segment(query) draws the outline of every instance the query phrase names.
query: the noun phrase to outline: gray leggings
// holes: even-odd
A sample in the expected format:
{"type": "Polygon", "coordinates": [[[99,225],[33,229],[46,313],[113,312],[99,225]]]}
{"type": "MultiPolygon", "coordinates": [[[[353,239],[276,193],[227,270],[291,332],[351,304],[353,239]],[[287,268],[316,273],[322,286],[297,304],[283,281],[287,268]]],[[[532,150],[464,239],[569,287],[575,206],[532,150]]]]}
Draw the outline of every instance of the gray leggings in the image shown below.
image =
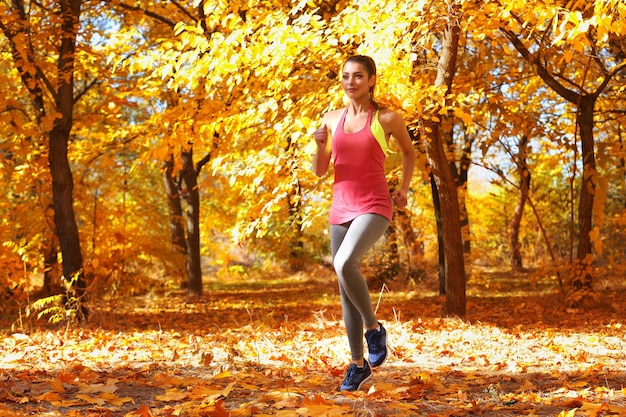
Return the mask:
{"type": "Polygon", "coordinates": [[[371,304],[371,300],[367,284],[360,270],[360,262],[365,254],[384,234],[389,224],[389,220],[382,216],[374,214],[364,214],[347,223],[340,225],[330,225],[331,249],[334,267],[338,277],[343,316],[353,361],[363,359],[363,327],[373,327],[378,323],[371,304]]]}

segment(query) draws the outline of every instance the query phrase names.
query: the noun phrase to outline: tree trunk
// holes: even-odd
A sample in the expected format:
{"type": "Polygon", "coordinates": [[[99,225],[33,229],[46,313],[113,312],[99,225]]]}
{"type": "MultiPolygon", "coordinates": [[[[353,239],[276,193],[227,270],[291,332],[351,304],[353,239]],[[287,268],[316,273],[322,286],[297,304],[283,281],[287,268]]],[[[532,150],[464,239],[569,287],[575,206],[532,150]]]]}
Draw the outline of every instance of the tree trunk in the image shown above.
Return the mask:
{"type": "Polygon", "coordinates": [[[176,256],[175,264],[180,267],[175,271],[176,276],[180,277],[179,283],[181,288],[188,288],[189,281],[188,275],[183,272],[187,268],[182,265],[187,265],[187,244],[183,219],[183,211],[181,197],[181,192],[178,181],[176,181],[174,174],[174,156],[170,154],[170,159],[163,164],[163,178],[168,206],[170,233],[170,241],[176,254],[181,256],[176,256]]]}
{"type": "Polygon", "coordinates": [[[594,198],[597,178],[594,147],[593,126],[593,114],[596,96],[582,95],[577,118],[581,144],[581,156],[583,163],[582,181],[580,195],[578,214],[579,228],[579,239],[577,251],[577,259],[578,263],[573,282],[574,289],[591,288],[592,284],[592,276],[591,272],[592,254],[591,236],[594,198]]]}
{"type": "Polygon", "coordinates": [[[79,310],[79,319],[85,319],[87,312],[83,299],[86,287],[83,266],[83,261],[77,224],[73,207],[73,179],[68,157],[68,144],[73,122],[74,91],[74,68],[76,33],[79,28],[79,23],[81,0],[60,0],[62,24],[61,22],[62,35],[57,66],[58,74],[58,89],[55,99],[56,110],[58,114],[49,135],[49,162],[52,179],[52,187],[54,214],[55,223],[63,260],[63,273],[66,280],[70,283],[73,294],[78,304],[79,310]]]}
{"type": "Polygon", "coordinates": [[[186,202],[187,246],[186,245],[187,257],[188,291],[190,295],[201,296],[203,291],[202,282],[200,250],[200,201],[197,180],[198,174],[193,164],[193,148],[182,152],[183,167],[181,172],[181,176],[183,188],[183,195],[186,202]]]}
{"type": "Polygon", "coordinates": [[[521,252],[521,246],[519,241],[520,227],[524,209],[529,194],[531,180],[531,176],[526,164],[526,160],[528,141],[528,137],[524,135],[520,138],[519,145],[519,154],[515,162],[518,170],[520,181],[516,206],[514,212],[510,225],[511,264],[512,270],[517,271],[523,270],[523,262],[521,252]]]}
{"type": "Polygon", "coordinates": [[[289,260],[289,266],[292,271],[298,271],[303,269],[305,263],[304,254],[304,246],[302,228],[302,215],[301,211],[302,201],[302,189],[298,180],[297,183],[293,188],[288,198],[288,203],[293,233],[290,247],[289,260]]]}
{"type": "Polygon", "coordinates": [[[431,171],[430,178],[431,190],[433,201],[433,205],[436,222],[437,231],[438,253],[438,261],[439,295],[446,295],[446,276],[445,259],[442,222],[441,207],[438,191],[434,176],[431,171]]]}
{"type": "Polygon", "coordinates": [[[457,179],[457,188],[459,195],[460,217],[464,254],[469,257],[471,250],[471,232],[469,214],[467,209],[466,200],[469,169],[471,165],[471,156],[473,141],[473,136],[465,132],[462,153],[460,157],[457,179]]]}
{"type": "MultiPolygon", "coordinates": [[[[445,286],[446,296],[445,315],[464,317],[466,312],[466,297],[465,266],[460,221],[460,215],[458,195],[455,182],[446,155],[443,142],[440,133],[440,122],[424,121],[424,125],[428,139],[424,144],[428,160],[432,170],[438,192],[441,210],[446,279],[445,286]]],[[[456,67],[457,51],[460,33],[458,3],[452,7],[448,16],[442,40],[442,49],[439,61],[437,78],[435,82],[435,86],[446,86],[449,94],[456,67]]]]}
{"type": "Polygon", "coordinates": [[[411,212],[406,208],[395,208],[394,215],[397,223],[400,229],[404,244],[407,249],[407,270],[406,279],[422,274],[424,270],[422,266],[424,253],[422,243],[419,239],[418,236],[411,223],[411,212]]]}
{"type": "Polygon", "coordinates": [[[444,115],[442,123],[442,138],[446,144],[448,158],[451,170],[457,189],[459,200],[460,221],[464,252],[467,257],[470,253],[471,245],[470,220],[466,205],[468,174],[469,168],[471,164],[471,151],[473,139],[466,133],[464,136],[460,156],[457,150],[458,146],[454,136],[454,128],[455,118],[450,115],[444,115]],[[458,161],[455,159],[459,157],[458,161]]]}
{"type": "MultiPolygon", "coordinates": [[[[50,89],[49,93],[54,99],[54,110],[56,115],[51,130],[46,132],[46,138],[49,142],[48,159],[52,180],[52,207],[54,211],[54,223],[63,260],[62,264],[63,276],[68,282],[72,308],[76,308],[79,320],[86,319],[88,310],[84,304],[85,282],[79,235],[73,205],[73,179],[68,157],[68,145],[73,122],[74,94],[74,64],[77,34],[81,9],[82,0],[60,0],[60,18],[61,18],[56,80],[56,90],[50,89]]],[[[46,113],[44,102],[45,95],[43,89],[45,76],[35,60],[36,54],[31,44],[25,41],[29,36],[30,24],[25,6],[22,2],[13,2],[14,9],[19,19],[12,22],[12,26],[2,26],[2,30],[9,40],[14,62],[25,87],[29,92],[34,111],[34,116],[40,127],[44,124],[46,113]]],[[[52,256],[49,252],[44,263],[52,262],[52,256]]]]}
{"type": "Polygon", "coordinates": [[[173,155],[164,165],[163,179],[168,203],[168,208],[170,219],[170,226],[171,242],[176,251],[183,254],[186,254],[186,244],[185,231],[183,223],[183,212],[180,193],[178,185],[174,178],[173,170],[174,166],[173,155]]]}
{"type": "Polygon", "coordinates": [[[44,261],[44,277],[41,292],[41,296],[49,296],[60,293],[58,291],[61,287],[60,279],[61,275],[60,266],[58,260],[59,243],[54,222],[54,209],[51,203],[45,209],[44,214],[47,226],[44,232],[44,237],[42,243],[42,249],[44,261]]]}
{"type": "Polygon", "coordinates": [[[466,285],[465,280],[463,243],[461,233],[458,197],[456,187],[446,160],[441,141],[437,141],[438,133],[437,123],[428,126],[431,131],[429,135],[432,143],[424,145],[432,168],[441,208],[441,226],[445,277],[445,292],[446,296],[445,315],[464,317],[466,308],[466,285]]]}

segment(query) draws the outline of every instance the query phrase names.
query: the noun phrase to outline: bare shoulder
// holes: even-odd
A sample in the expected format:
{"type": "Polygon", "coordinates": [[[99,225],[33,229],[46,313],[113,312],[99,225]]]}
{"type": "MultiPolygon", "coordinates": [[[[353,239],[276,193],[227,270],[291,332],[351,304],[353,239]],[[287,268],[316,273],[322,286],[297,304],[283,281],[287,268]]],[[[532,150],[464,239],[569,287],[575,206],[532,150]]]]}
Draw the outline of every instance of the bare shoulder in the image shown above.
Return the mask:
{"type": "Polygon", "coordinates": [[[324,114],[323,119],[323,123],[330,129],[334,131],[340,119],[342,114],[345,109],[344,108],[340,108],[340,109],[333,110],[328,112],[324,114]]]}
{"type": "Polygon", "coordinates": [[[402,116],[398,113],[390,109],[381,109],[379,112],[378,118],[384,130],[388,135],[392,135],[398,137],[399,135],[403,135],[406,130],[406,125],[404,120],[402,116]]]}
{"type": "Polygon", "coordinates": [[[328,112],[324,114],[324,120],[328,121],[337,120],[340,118],[342,114],[345,109],[344,108],[340,108],[340,109],[333,110],[328,112]]]}
{"type": "Polygon", "coordinates": [[[379,109],[379,118],[380,122],[384,125],[388,124],[389,125],[404,124],[404,120],[400,114],[392,110],[387,108],[379,109]]]}

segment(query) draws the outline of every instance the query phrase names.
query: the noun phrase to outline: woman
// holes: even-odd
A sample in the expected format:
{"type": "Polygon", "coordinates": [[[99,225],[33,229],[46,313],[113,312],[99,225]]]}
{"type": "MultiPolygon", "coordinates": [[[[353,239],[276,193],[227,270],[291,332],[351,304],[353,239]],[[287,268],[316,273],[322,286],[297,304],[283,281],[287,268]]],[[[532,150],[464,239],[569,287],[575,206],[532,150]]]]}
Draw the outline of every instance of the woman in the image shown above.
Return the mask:
{"type": "Polygon", "coordinates": [[[396,112],[381,107],[374,101],[374,90],[376,83],[376,67],[372,58],[358,54],[347,59],[342,68],[342,85],[349,102],[346,108],[328,112],[323,116],[322,125],[314,134],[318,150],[313,159],[313,172],[322,177],[327,171],[332,157],[334,169],[333,198],[330,214],[331,249],[334,267],[338,277],[344,321],[351,351],[352,360],[339,391],[356,391],[372,376],[371,368],[382,365],[387,356],[387,332],[377,319],[373,310],[367,284],[360,271],[360,261],[364,255],[383,235],[391,221],[392,201],[401,208],[406,206],[409,187],[415,163],[415,152],[404,121],[396,112]],[[388,142],[393,135],[402,153],[402,180],[399,188],[391,194],[385,177],[384,166],[388,142]],[[363,328],[368,346],[368,360],[364,360],[363,343],[363,328]]]}

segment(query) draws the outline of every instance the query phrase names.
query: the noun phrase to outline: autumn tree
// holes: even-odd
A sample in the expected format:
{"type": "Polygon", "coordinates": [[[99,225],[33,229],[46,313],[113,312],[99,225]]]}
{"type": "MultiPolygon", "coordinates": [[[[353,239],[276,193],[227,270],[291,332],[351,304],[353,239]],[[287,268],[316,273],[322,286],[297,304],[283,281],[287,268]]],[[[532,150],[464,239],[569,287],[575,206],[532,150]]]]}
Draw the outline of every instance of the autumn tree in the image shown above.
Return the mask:
{"type": "MultiPolygon", "coordinates": [[[[433,116],[424,121],[424,129],[428,139],[424,144],[433,173],[441,206],[443,242],[445,257],[446,285],[446,314],[464,317],[466,308],[465,291],[465,276],[463,250],[463,244],[461,235],[459,203],[457,191],[440,133],[440,119],[433,116]]],[[[451,4],[446,17],[442,37],[442,43],[435,87],[445,87],[446,93],[450,92],[456,68],[456,60],[460,31],[459,19],[461,18],[459,4],[451,4]]]]}
{"type": "MultiPolygon", "coordinates": [[[[576,136],[580,139],[582,170],[582,178],[578,206],[578,236],[577,259],[571,283],[574,289],[590,289],[592,284],[592,243],[599,243],[597,226],[593,227],[594,197],[602,185],[596,165],[594,130],[594,114],[597,101],[615,85],[614,80],[626,67],[626,60],[617,60],[610,41],[619,38],[625,29],[612,23],[619,21],[624,5],[619,2],[609,1],[581,2],[577,1],[564,8],[555,6],[533,7],[532,12],[525,3],[517,5],[510,12],[510,16],[502,30],[520,55],[546,84],[576,109],[576,136]],[[608,30],[615,27],[615,31],[608,30]]],[[[504,18],[509,13],[505,11],[504,18]]]]}
{"type": "MultiPolygon", "coordinates": [[[[68,154],[68,145],[73,124],[73,106],[83,91],[75,92],[74,72],[76,45],[82,1],[78,0],[61,0],[45,5],[26,4],[20,1],[2,5],[2,18],[0,28],[9,42],[15,66],[25,87],[29,92],[31,103],[30,114],[48,145],[48,157],[52,182],[52,204],[54,211],[54,221],[63,259],[63,274],[74,290],[73,296],[80,306],[86,287],[80,241],[73,205],[73,181],[68,154]],[[55,66],[50,65],[47,52],[57,51],[54,58],[55,66]],[[40,27],[46,27],[50,29],[41,33],[40,27]],[[48,7],[55,12],[49,13],[48,7]]],[[[82,314],[86,315],[86,308],[81,307],[82,314]]]]}
{"type": "Polygon", "coordinates": [[[519,230],[530,188],[531,180],[531,175],[527,165],[528,143],[528,137],[523,135],[519,138],[518,147],[518,153],[516,154],[514,162],[518,172],[519,186],[518,197],[514,212],[512,217],[510,229],[511,261],[511,266],[514,271],[519,271],[523,269],[523,263],[521,251],[521,246],[519,236],[519,230]]]}
{"type": "MultiPolygon", "coordinates": [[[[161,83],[157,88],[166,105],[166,110],[161,115],[154,115],[155,123],[162,123],[166,119],[165,126],[151,130],[155,138],[171,136],[163,141],[158,154],[153,154],[162,165],[164,180],[165,198],[168,204],[171,239],[173,249],[185,255],[187,280],[184,284],[191,295],[201,295],[203,291],[202,284],[200,223],[200,190],[198,180],[201,170],[211,157],[210,149],[197,162],[194,158],[194,140],[200,128],[196,126],[199,104],[202,97],[185,96],[161,83]]],[[[210,36],[203,4],[197,6],[182,4],[164,3],[141,6],[114,1],[109,3],[124,16],[124,20],[131,22],[140,16],[146,16],[151,24],[138,30],[144,32],[147,45],[158,45],[163,36],[173,38],[169,46],[174,45],[176,25],[197,25],[210,36]]],[[[136,61],[131,67],[131,71],[140,71],[146,74],[146,80],[149,84],[154,62],[152,58],[140,64],[138,57],[128,58],[127,53],[137,53],[129,51],[118,51],[112,59],[116,66],[121,62],[136,61]]],[[[113,70],[122,71],[129,67],[123,66],[113,70]]],[[[136,29],[128,27],[129,31],[137,33],[136,29]]]]}

